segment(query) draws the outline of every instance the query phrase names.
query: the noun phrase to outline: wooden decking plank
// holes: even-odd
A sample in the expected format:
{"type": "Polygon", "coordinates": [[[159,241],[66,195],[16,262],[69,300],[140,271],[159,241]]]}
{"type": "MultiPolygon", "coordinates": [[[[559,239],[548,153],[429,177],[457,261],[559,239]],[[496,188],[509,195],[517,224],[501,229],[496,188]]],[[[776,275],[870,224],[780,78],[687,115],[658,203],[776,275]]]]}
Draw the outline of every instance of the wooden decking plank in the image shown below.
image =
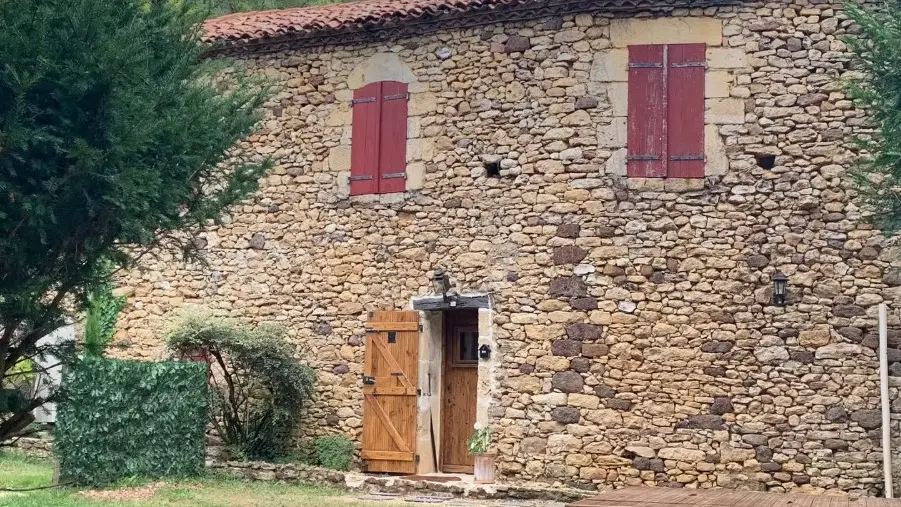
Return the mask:
{"type": "Polygon", "coordinates": [[[603,493],[599,496],[579,501],[568,507],[901,507],[901,500],[876,498],[863,498],[853,500],[846,496],[773,493],[719,489],[710,489],[704,490],[690,489],[641,487],[632,487],[603,493]]]}

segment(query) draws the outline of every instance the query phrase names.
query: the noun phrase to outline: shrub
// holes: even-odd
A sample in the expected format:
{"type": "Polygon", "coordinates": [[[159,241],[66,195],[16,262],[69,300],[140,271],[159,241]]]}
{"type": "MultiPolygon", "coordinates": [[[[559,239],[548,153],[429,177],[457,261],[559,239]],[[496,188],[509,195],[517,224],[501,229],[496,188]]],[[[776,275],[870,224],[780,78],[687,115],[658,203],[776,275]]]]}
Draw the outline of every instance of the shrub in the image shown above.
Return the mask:
{"type": "Polygon", "coordinates": [[[475,430],[468,441],[468,450],[471,455],[482,455],[487,453],[490,443],[491,436],[489,427],[477,423],[474,426],[475,430]]]}
{"type": "Polygon", "coordinates": [[[204,465],[204,447],[207,407],[206,366],[201,364],[110,360],[90,357],[76,362],[65,374],[63,382],[64,397],[59,406],[58,420],[54,434],[54,451],[59,458],[61,481],[79,484],[109,484],[132,476],[149,477],[186,476],[202,472],[204,465]]]}
{"type": "Polygon", "coordinates": [[[316,463],[321,466],[332,469],[344,471],[348,470],[355,451],[355,443],[346,437],[342,435],[317,438],[314,443],[314,448],[316,463]]]}
{"type": "Polygon", "coordinates": [[[119,315],[126,302],[126,298],[122,296],[114,296],[113,291],[113,285],[111,279],[112,266],[107,262],[104,268],[104,273],[98,284],[89,290],[87,307],[85,313],[83,342],[85,355],[101,357],[114,336],[119,315]]]}
{"type": "Polygon", "coordinates": [[[302,410],[314,392],[315,375],[312,369],[294,358],[293,349],[287,342],[282,329],[267,325],[254,327],[194,313],[187,316],[168,334],[169,346],[181,354],[197,357],[199,350],[206,354],[211,364],[209,379],[210,406],[209,421],[230,451],[251,460],[274,460],[287,451],[302,410]]]}

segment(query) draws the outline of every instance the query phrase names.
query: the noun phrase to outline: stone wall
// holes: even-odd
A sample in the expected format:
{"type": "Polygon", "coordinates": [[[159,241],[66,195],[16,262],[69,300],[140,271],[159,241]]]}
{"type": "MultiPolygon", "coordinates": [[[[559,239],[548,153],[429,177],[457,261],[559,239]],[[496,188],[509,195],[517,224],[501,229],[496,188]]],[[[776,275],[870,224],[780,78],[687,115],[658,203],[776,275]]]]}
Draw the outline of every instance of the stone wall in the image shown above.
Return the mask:
{"type": "Polygon", "coordinates": [[[46,458],[51,456],[53,443],[48,434],[40,437],[25,437],[16,439],[10,442],[3,443],[10,448],[22,453],[37,457],[46,458]]]}
{"type": "Polygon", "coordinates": [[[895,300],[901,277],[889,272],[878,234],[863,223],[845,172],[855,158],[847,139],[868,127],[836,82],[850,67],[842,38],[849,24],[836,4],[744,4],[739,6],[670,12],[667,18],[615,19],[599,13],[453,31],[391,43],[254,55],[242,63],[281,84],[262,129],[246,143],[277,162],[254,197],[200,237],[209,266],[186,265],[161,255],[121,281],[130,301],[115,342],[121,355],[154,359],[163,353],[161,334],[170,313],[187,305],[202,305],[221,315],[285,325],[301,356],[319,370],[318,396],[301,431],[360,433],[364,322],[367,310],[409,308],[410,297],[430,293],[429,270],[445,265],[460,290],[492,293],[497,366],[489,416],[495,429],[500,474],[504,476],[592,486],[662,485],[877,494],[881,487],[875,322],[877,303],[895,300]],[[635,180],[622,176],[623,46],[643,42],[708,42],[707,179],[635,180]],[[348,198],[351,88],[380,78],[411,83],[407,193],[348,198]],[[788,307],[772,307],[770,277],[777,268],[790,276],[788,307]],[[485,162],[500,162],[500,177],[487,177],[485,162]]]}

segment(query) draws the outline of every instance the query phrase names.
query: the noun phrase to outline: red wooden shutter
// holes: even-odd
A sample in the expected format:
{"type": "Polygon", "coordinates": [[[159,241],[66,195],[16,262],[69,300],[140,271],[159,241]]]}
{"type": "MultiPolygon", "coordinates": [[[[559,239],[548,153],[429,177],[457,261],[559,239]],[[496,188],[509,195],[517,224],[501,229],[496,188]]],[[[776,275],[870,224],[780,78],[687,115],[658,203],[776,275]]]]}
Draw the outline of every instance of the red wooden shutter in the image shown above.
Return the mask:
{"type": "Polygon", "coordinates": [[[705,72],[706,66],[706,44],[680,44],[667,47],[668,77],[667,122],[669,126],[667,151],[669,156],[667,178],[704,178],[705,159],[704,153],[705,72]]]}
{"type": "Polygon", "coordinates": [[[354,91],[352,118],[351,162],[350,195],[373,194],[378,192],[378,177],[380,134],[380,116],[382,83],[378,82],[367,85],[354,91]]]}
{"type": "Polygon", "coordinates": [[[627,163],[627,176],[632,177],[666,177],[667,144],[666,111],[666,85],[664,61],[665,45],[636,45],[629,47],[627,163]]]}
{"type": "Polygon", "coordinates": [[[381,82],[381,130],[379,164],[379,178],[378,189],[379,193],[404,192],[406,187],[406,156],[408,105],[407,83],[391,81],[381,82]]]}

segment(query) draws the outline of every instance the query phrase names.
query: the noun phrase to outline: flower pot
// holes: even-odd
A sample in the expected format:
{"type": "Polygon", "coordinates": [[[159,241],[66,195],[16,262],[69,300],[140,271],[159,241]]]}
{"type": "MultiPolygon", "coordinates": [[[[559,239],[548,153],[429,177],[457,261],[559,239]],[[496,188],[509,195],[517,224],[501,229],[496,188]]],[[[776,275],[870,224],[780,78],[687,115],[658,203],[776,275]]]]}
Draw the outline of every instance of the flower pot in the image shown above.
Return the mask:
{"type": "Polygon", "coordinates": [[[474,455],[474,479],[476,484],[491,484],[495,482],[495,467],[496,455],[493,454],[474,455]]]}

